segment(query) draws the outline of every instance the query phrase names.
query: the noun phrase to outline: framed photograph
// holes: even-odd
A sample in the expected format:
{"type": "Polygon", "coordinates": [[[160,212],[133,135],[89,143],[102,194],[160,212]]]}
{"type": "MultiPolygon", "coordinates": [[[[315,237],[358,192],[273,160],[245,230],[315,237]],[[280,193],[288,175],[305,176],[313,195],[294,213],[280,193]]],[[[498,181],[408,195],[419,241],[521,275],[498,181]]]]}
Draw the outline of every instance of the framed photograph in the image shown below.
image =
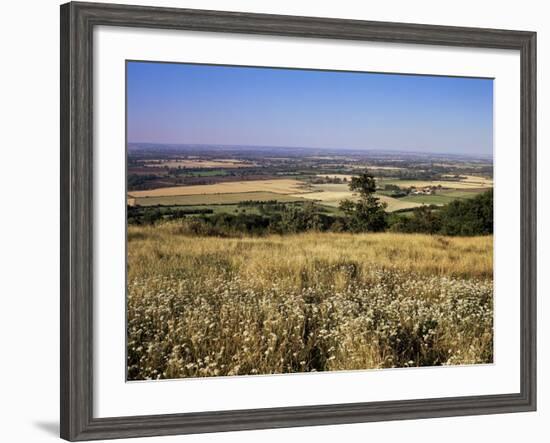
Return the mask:
{"type": "Polygon", "coordinates": [[[70,441],[531,411],[536,409],[536,34],[532,32],[87,3],[61,5],[61,437],[70,441]]]}

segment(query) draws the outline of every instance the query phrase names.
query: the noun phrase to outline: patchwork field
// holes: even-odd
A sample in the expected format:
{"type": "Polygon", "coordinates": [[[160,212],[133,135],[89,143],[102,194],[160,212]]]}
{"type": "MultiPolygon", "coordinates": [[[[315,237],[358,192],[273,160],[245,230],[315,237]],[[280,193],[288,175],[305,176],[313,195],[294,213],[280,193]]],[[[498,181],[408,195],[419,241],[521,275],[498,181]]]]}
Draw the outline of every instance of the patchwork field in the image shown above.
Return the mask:
{"type": "MultiPolygon", "coordinates": [[[[300,196],[305,199],[317,201],[323,205],[337,208],[342,200],[348,199],[353,201],[357,199],[357,196],[349,190],[348,184],[343,183],[341,184],[331,184],[311,185],[310,187],[314,192],[299,194],[294,194],[295,197],[300,196]]],[[[383,195],[377,194],[377,197],[383,202],[387,204],[386,210],[390,212],[422,206],[420,202],[406,201],[403,199],[398,199],[383,195]]]]}
{"type": "MultiPolygon", "coordinates": [[[[325,191],[323,192],[319,192],[300,194],[302,198],[319,202],[321,205],[337,208],[342,200],[348,199],[353,201],[357,200],[357,197],[349,191],[325,191]]],[[[383,195],[376,194],[376,196],[387,205],[386,210],[390,212],[422,206],[422,202],[407,201],[403,199],[398,199],[383,195]]]]}
{"type": "MultiPolygon", "coordinates": [[[[355,200],[356,196],[349,189],[349,182],[353,176],[344,174],[331,174],[329,178],[346,178],[346,182],[342,183],[310,184],[303,180],[285,178],[268,180],[224,181],[214,184],[167,187],[140,191],[129,191],[128,196],[128,204],[132,206],[174,206],[187,205],[234,204],[244,201],[262,201],[275,200],[281,202],[314,201],[326,207],[337,208],[343,199],[355,200]]],[[[493,181],[482,177],[464,176],[464,181],[438,181],[379,179],[379,185],[383,187],[389,184],[396,185],[403,189],[413,186],[419,189],[424,187],[441,185],[442,189],[431,195],[410,195],[398,198],[391,197],[390,192],[381,192],[376,196],[387,205],[386,210],[390,212],[418,207],[424,205],[444,205],[456,199],[470,198],[490,188],[493,181]]]]}
{"type": "Polygon", "coordinates": [[[465,180],[432,180],[434,181],[426,180],[405,180],[380,178],[378,181],[379,186],[383,187],[390,184],[398,186],[403,189],[411,187],[422,188],[426,187],[441,186],[442,188],[455,189],[473,189],[482,187],[492,188],[492,181],[487,179],[479,178],[476,180],[473,179],[469,181],[465,180]]]}
{"type": "Polygon", "coordinates": [[[162,168],[166,167],[171,168],[196,169],[205,168],[239,168],[256,166],[254,163],[231,159],[208,160],[200,159],[181,159],[176,160],[148,160],[143,162],[144,167],[153,167],[162,168]]]}
{"type": "Polygon", "coordinates": [[[349,189],[348,184],[313,184],[308,187],[307,192],[298,194],[293,194],[294,198],[299,196],[305,199],[316,201],[327,206],[337,207],[340,201],[347,199],[355,199],[354,194],[349,189]]]}
{"type": "Polygon", "coordinates": [[[278,179],[274,180],[255,180],[245,181],[225,182],[208,185],[180,186],[162,188],[140,191],[130,191],[128,195],[135,198],[150,197],[193,195],[222,194],[254,192],[268,192],[282,194],[293,194],[306,192],[305,186],[303,182],[295,179],[278,179]]]}
{"type": "Polygon", "coordinates": [[[473,189],[459,190],[444,190],[432,195],[409,195],[399,199],[400,201],[430,205],[442,205],[447,204],[454,200],[460,199],[458,200],[472,198],[487,190],[486,188],[471,188],[473,189]]]}

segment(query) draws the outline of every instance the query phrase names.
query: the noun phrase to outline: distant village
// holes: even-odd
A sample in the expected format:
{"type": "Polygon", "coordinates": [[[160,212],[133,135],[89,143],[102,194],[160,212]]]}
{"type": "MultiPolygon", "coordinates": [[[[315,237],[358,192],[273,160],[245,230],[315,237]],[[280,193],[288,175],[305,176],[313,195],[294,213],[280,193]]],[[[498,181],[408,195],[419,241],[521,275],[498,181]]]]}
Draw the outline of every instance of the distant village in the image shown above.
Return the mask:
{"type": "Polygon", "coordinates": [[[440,190],[444,188],[440,185],[442,184],[421,187],[411,186],[406,188],[402,188],[396,185],[392,184],[388,184],[384,186],[384,191],[391,191],[390,196],[397,198],[404,197],[408,195],[433,195],[440,190]]]}
{"type": "Polygon", "coordinates": [[[429,186],[422,188],[410,187],[409,190],[409,194],[418,195],[431,195],[435,194],[438,189],[441,189],[441,185],[436,185],[438,186],[429,186]]]}

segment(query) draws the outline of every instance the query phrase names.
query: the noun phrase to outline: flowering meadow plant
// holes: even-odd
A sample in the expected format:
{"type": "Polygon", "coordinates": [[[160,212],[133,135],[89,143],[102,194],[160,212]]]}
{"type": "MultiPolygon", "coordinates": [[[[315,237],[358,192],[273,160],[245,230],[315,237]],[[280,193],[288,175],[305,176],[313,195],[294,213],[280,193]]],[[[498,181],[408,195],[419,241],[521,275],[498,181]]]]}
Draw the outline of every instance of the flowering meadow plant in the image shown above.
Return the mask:
{"type": "Polygon", "coordinates": [[[323,234],[309,233],[286,236],[228,238],[188,236],[179,222],[129,228],[128,331],[128,375],[130,380],[265,374],[489,363],[493,361],[493,313],[492,236],[469,238],[389,234],[323,234]]]}

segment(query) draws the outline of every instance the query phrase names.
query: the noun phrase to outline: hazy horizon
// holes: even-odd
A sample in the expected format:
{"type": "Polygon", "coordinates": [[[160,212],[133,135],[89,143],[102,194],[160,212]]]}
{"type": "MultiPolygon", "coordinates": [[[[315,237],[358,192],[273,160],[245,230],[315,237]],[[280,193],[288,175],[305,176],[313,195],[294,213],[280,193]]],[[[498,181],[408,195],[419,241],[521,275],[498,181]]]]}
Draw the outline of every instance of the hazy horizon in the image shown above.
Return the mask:
{"type": "Polygon", "coordinates": [[[127,138],[133,144],[186,145],[215,145],[233,147],[301,148],[306,149],[372,151],[481,156],[493,156],[493,81],[489,79],[288,69],[143,62],[127,62],[127,138]]]}
{"type": "Polygon", "coordinates": [[[217,143],[212,144],[206,143],[172,143],[128,141],[127,145],[151,145],[177,147],[193,147],[197,146],[210,148],[214,147],[225,148],[244,148],[248,149],[257,148],[282,149],[280,150],[296,149],[311,150],[330,151],[335,152],[339,151],[346,152],[382,153],[411,154],[418,154],[427,155],[432,154],[441,156],[445,155],[456,156],[464,156],[473,157],[477,156],[485,158],[489,157],[493,158],[493,153],[485,154],[472,154],[457,152],[416,151],[395,149],[359,148],[335,147],[320,147],[298,146],[284,146],[262,145],[223,144],[217,143]]]}

